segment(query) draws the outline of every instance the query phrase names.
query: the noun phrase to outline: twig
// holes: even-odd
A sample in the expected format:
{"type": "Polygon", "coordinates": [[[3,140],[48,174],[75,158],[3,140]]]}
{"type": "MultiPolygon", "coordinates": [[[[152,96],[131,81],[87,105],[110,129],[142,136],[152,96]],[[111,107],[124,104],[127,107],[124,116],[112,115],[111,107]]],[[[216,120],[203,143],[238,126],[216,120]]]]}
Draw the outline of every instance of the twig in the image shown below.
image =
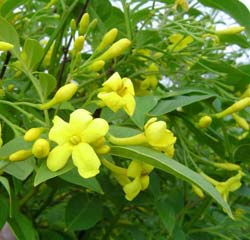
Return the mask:
{"type": "MultiPolygon", "coordinates": [[[[67,62],[71,61],[70,60],[68,57],[68,54],[69,48],[73,39],[73,36],[70,36],[69,40],[66,46],[66,47],[63,48],[63,58],[61,66],[58,74],[57,83],[57,89],[60,88],[62,80],[63,73],[67,62]]],[[[90,1],[91,0],[86,0],[86,1],[81,10],[81,11],[76,20],[76,25],[78,25],[81,19],[81,18],[85,12],[90,1]]]]}
{"type": "Polygon", "coordinates": [[[9,63],[11,56],[11,52],[7,51],[7,53],[3,66],[1,70],[0,76],[0,80],[2,80],[6,71],[8,63],[9,63]]]}

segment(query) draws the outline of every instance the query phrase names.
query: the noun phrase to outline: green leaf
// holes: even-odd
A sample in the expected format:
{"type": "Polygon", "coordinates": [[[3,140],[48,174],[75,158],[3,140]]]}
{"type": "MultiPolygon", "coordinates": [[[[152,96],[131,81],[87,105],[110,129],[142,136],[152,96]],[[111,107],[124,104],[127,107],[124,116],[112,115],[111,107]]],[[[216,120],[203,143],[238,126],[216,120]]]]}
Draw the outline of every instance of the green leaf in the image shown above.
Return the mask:
{"type": "Polygon", "coordinates": [[[61,175],[68,172],[69,171],[74,168],[72,161],[68,161],[68,162],[64,168],[58,171],[54,172],[51,171],[47,168],[46,161],[43,161],[38,170],[37,171],[34,181],[34,186],[36,186],[43,182],[44,182],[50,179],[61,175]]]}
{"type": "Polygon", "coordinates": [[[48,97],[50,93],[52,93],[56,86],[56,81],[55,77],[50,74],[41,72],[39,74],[39,81],[42,88],[42,91],[45,98],[47,98],[48,97]]]}
{"type": "Polygon", "coordinates": [[[30,220],[23,214],[19,212],[15,212],[13,215],[14,217],[9,219],[8,222],[17,240],[39,240],[38,235],[30,220]]]}
{"type": "Polygon", "coordinates": [[[8,179],[2,176],[0,176],[0,182],[4,187],[8,193],[9,195],[10,197],[11,195],[10,187],[8,179]]]}
{"type": "Polygon", "coordinates": [[[161,41],[158,31],[152,30],[140,30],[136,35],[136,40],[137,48],[145,48],[145,45],[152,45],[161,41]]]}
{"type": "Polygon", "coordinates": [[[31,39],[26,39],[24,44],[23,51],[25,54],[25,59],[24,61],[29,69],[33,70],[36,65],[37,64],[39,63],[43,56],[43,49],[39,42],[37,40],[31,39]]]}
{"type": "Polygon", "coordinates": [[[86,230],[91,228],[95,226],[97,222],[101,220],[103,216],[102,215],[102,203],[100,199],[94,198],[96,199],[91,199],[87,196],[83,194],[74,197],[70,200],[67,206],[66,211],[66,218],[67,228],[72,231],[81,230],[86,230]]]}
{"type": "Polygon", "coordinates": [[[175,110],[179,107],[183,107],[191,104],[197,102],[210,98],[215,96],[214,94],[210,94],[208,95],[201,95],[183,96],[178,96],[173,98],[169,100],[169,99],[159,101],[159,102],[156,106],[149,114],[155,116],[157,116],[165,114],[171,112],[175,110]]]}
{"type": "Polygon", "coordinates": [[[3,167],[3,171],[15,177],[20,180],[24,180],[31,174],[34,169],[34,157],[31,157],[27,159],[28,160],[17,162],[13,162],[9,164],[4,168],[3,167]]]}
{"type": "Polygon", "coordinates": [[[224,201],[218,191],[208,182],[201,176],[192,170],[178,162],[157,151],[145,147],[137,146],[112,146],[110,154],[131,159],[135,159],[143,161],[156,167],[179,178],[191,183],[195,184],[201,188],[210,195],[213,199],[219,203],[228,214],[229,216],[233,218],[229,205],[224,201]]]}
{"type": "Polygon", "coordinates": [[[2,196],[0,196],[0,229],[2,229],[2,228],[6,222],[9,214],[9,206],[6,199],[2,196]]]}
{"type": "Polygon", "coordinates": [[[13,50],[10,50],[16,52],[14,53],[19,53],[20,44],[19,42],[19,38],[18,34],[13,26],[2,17],[0,15],[0,41],[4,41],[13,44],[15,46],[13,50]]]}
{"type": "Polygon", "coordinates": [[[76,169],[72,169],[72,170],[60,176],[60,178],[61,178],[66,181],[76,185],[84,187],[96,192],[103,194],[103,191],[99,183],[96,178],[93,178],[85,179],[80,176],[76,169]]]}
{"type": "Polygon", "coordinates": [[[172,204],[167,201],[159,200],[161,201],[156,202],[156,209],[161,219],[164,224],[170,235],[172,235],[173,230],[175,226],[176,216],[175,217],[175,212],[173,207],[172,204]]]}
{"type": "Polygon", "coordinates": [[[233,157],[234,158],[234,162],[245,163],[243,162],[248,163],[249,161],[250,145],[250,144],[243,144],[239,146],[235,149],[233,157]]]}
{"type": "Polygon", "coordinates": [[[238,0],[221,0],[217,1],[213,0],[198,0],[198,1],[206,6],[210,7],[223,11],[228,14],[233,18],[241,25],[245,27],[249,34],[250,32],[250,13],[246,6],[238,0]]]}
{"type": "Polygon", "coordinates": [[[136,108],[134,113],[131,118],[134,123],[140,128],[143,129],[144,124],[148,113],[157,103],[159,99],[159,97],[153,96],[145,96],[141,97],[136,97],[136,108]]]}

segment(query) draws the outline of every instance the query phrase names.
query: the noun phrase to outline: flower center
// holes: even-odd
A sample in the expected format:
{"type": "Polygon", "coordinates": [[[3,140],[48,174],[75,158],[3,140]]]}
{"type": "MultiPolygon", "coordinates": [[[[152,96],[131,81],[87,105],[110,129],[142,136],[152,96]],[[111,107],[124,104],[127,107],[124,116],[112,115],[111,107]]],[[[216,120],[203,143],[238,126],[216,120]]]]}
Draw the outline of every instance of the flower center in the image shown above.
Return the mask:
{"type": "Polygon", "coordinates": [[[123,96],[125,93],[127,89],[127,87],[126,86],[122,86],[119,90],[118,88],[117,94],[118,92],[118,95],[123,96]]]}
{"type": "Polygon", "coordinates": [[[76,145],[81,142],[81,138],[78,136],[75,135],[70,138],[70,142],[74,145],[76,145]]]}

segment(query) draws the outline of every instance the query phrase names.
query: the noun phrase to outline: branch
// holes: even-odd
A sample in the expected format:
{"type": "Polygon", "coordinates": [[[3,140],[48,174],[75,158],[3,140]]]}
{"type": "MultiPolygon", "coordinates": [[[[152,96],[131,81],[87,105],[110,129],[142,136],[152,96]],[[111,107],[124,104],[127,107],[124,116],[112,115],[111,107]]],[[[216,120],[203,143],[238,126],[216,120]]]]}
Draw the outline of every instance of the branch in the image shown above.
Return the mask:
{"type": "Polygon", "coordinates": [[[7,51],[7,53],[3,66],[1,70],[0,76],[0,80],[2,80],[6,71],[8,63],[9,63],[11,56],[11,52],[7,51]]]}
{"type": "MultiPolygon", "coordinates": [[[[63,73],[67,62],[70,62],[70,58],[68,58],[68,54],[69,48],[73,39],[73,36],[70,36],[69,40],[66,46],[66,47],[63,48],[63,58],[61,66],[58,74],[57,83],[57,89],[61,88],[59,87],[61,86],[63,73]]],[[[86,0],[86,1],[81,10],[81,11],[76,20],[76,25],[78,25],[81,19],[81,18],[86,11],[88,5],[90,1],[91,0],[86,0]]]]}

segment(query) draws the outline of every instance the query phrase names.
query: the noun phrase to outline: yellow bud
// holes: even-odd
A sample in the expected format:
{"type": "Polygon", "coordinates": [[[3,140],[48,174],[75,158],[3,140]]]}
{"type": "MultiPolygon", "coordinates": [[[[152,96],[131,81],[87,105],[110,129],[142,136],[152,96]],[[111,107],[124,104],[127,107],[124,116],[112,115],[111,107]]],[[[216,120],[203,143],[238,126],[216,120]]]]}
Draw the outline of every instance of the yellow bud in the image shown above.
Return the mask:
{"type": "Polygon", "coordinates": [[[6,42],[0,41],[0,51],[8,51],[14,48],[14,45],[11,44],[6,42]]]}
{"type": "Polygon", "coordinates": [[[116,42],[106,51],[100,56],[96,59],[101,60],[105,60],[103,61],[117,57],[121,55],[128,49],[131,44],[131,41],[125,38],[123,38],[116,42]]]}
{"type": "Polygon", "coordinates": [[[222,30],[217,30],[215,33],[218,35],[234,35],[240,33],[245,30],[245,27],[239,26],[233,26],[222,30]]]}
{"type": "Polygon", "coordinates": [[[67,84],[60,88],[58,90],[53,98],[47,103],[41,105],[40,108],[42,110],[48,109],[55,105],[56,104],[64,102],[70,100],[76,92],[78,88],[78,84],[76,82],[72,82],[68,84],[67,84]]]}
{"type": "Polygon", "coordinates": [[[193,191],[198,197],[203,198],[204,198],[204,194],[201,188],[200,189],[197,185],[193,184],[192,185],[192,189],[193,191]]]}
{"type": "Polygon", "coordinates": [[[243,98],[250,97],[250,85],[248,85],[246,89],[241,96],[241,98],[243,98]]]}
{"type": "Polygon", "coordinates": [[[71,33],[73,34],[75,32],[76,28],[76,23],[75,19],[71,19],[70,23],[71,33]]]}
{"type": "Polygon", "coordinates": [[[108,145],[102,145],[104,146],[100,146],[96,148],[95,147],[95,152],[98,154],[106,154],[110,151],[110,147],[108,145]]]}
{"type": "Polygon", "coordinates": [[[31,150],[20,150],[10,155],[9,158],[10,161],[21,161],[25,160],[31,156],[32,154],[31,150]]]}
{"type": "Polygon", "coordinates": [[[41,138],[36,140],[32,147],[32,154],[37,158],[43,158],[45,157],[49,154],[50,148],[49,142],[45,139],[44,139],[41,138]]]}
{"type": "Polygon", "coordinates": [[[106,62],[102,60],[98,60],[94,62],[87,67],[88,72],[89,71],[93,71],[96,72],[100,70],[104,67],[105,63],[106,62]]]}
{"type": "Polygon", "coordinates": [[[233,104],[229,107],[223,111],[216,114],[215,113],[215,117],[220,118],[225,117],[225,116],[233,113],[238,112],[246,107],[250,105],[250,97],[246,97],[246,98],[240,100],[233,104]]]}
{"type": "Polygon", "coordinates": [[[93,28],[94,30],[97,24],[98,20],[96,18],[92,20],[89,25],[88,30],[89,31],[93,30],[93,28]]]}
{"type": "Polygon", "coordinates": [[[206,116],[201,117],[198,123],[198,126],[201,128],[206,128],[211,124],[212,120],[212,118],[211,117],[206,115],[206,116]]]}
{"type": "Polygon", "coordinates": [[[24,136],[24,140],[28,142],[30,142],[36,140],[40,135],[43,131],[44,129],[40,127],[41,128],[32,128],[27,131],[24,136]]]}
{"type": "Polygon", "coordinates": [[[246,120],[238,115],[234,113],[235,114],[232,114],[233,117],[237,124],[242,128],[246,130],[249,130],[249,126],[246,120]]]}
{"type": "Polygon", "coordinates": [[[73,49],[76,53],[81,51],[83,48],[84,44],[84,40],[85,40],[84,36],[80,36],[77,38],[76,39],[74,43],[74,48],[73,49]]]}
{"type": "Polygon", "coordinates": [[[220,168],[230,171],[237,171],[241,169],[241,167],[239,165],[231,163],[213,163],[214,166],[220,168]]]}
{"type": "Polygon", "coordinates": [[[99,51],[97,52],[101,51],[114,42],[115,39],[118,33],[118,32],[117,28],[114,28],[112,29],[105,34],[101,42],[97,48],[96,51],[99,51]]]}
{"type": "Polygon", "coordinates": [[[89,23],[89,14],[87,13],[85,13],[82,17],[79,24],[79,35],[82,35],[86,33],[89,23]]]}

